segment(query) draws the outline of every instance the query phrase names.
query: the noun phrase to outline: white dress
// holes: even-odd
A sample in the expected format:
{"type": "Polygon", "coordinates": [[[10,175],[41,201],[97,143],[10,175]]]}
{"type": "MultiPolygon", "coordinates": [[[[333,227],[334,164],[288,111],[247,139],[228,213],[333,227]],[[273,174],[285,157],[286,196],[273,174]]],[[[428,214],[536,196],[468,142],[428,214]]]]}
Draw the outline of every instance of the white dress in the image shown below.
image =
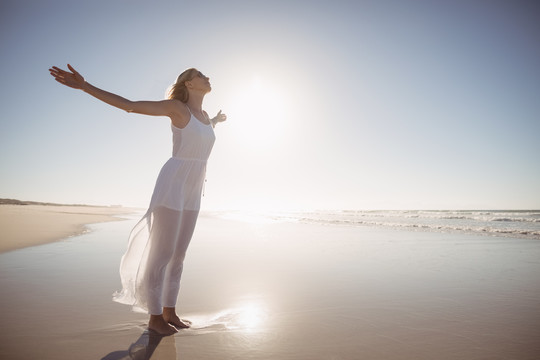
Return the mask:
{"type": "Polygon", "coordinates": [[[185,254],[191,239],[200,207],[201,195],[205,180],[206,164],[212,149],[215,139],[212,126],[203,123],[192,114],[188,123],[183,129],[171,125],[173,137],[173,153],[171,158],[165,163],[160,172],[154,189],[149,208],[143,217],[135,226],[130,234],[127,251],[121,259],[120,272],[123,290],[114,294],[113,299],[118,302],[131,305],[135,311],[144,311],[153,314],[160,314],[163,306],[175,307],[185,254]]]}

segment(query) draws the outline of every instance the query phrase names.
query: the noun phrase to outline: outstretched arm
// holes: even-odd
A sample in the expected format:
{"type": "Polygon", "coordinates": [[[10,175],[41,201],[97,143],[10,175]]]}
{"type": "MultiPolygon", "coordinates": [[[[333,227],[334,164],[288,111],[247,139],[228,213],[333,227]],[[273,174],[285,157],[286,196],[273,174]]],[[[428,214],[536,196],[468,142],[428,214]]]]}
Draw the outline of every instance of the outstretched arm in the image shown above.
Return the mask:
{"type": "Polygon", "coordinates": [[[68,64],[69,71],[63,70],[55,66],[49,69],[51,75],[60,83],[69,87],[82,90],[92,96],[108,104],[126,111],[149,115],[160,116],[170,116],[174,111],[174,106],[171,100],[153,101],[132,101],[115,94],[105,91],[94,86],[85,81],[84,77],[68,64]]]}

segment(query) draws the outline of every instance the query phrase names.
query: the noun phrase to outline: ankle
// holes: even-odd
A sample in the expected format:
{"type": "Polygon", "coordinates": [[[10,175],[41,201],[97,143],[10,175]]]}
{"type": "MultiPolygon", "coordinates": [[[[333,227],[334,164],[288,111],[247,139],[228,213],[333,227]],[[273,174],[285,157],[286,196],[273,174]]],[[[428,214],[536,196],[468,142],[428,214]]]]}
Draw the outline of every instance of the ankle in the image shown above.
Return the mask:
{"type": "Polygon", "coordinates": [[[150,322],[157,322],[164,321],[163,315],[162,314],[156,315],[151,314],[150,317],[150,322]]]}
{"type": "Polygon", "coordinates": [[[163,307],[163,316],[172,316],[176,315],[176,312],[175,307],[163,307]]]}

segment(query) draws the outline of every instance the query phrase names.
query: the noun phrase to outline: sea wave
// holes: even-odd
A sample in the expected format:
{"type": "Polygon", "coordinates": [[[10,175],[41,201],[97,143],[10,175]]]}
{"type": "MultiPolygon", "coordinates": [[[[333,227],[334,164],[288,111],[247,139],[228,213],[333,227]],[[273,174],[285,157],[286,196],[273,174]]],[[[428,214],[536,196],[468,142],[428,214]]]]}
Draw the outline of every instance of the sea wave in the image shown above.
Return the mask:
{"type": "Polygon", "coordinates": [[[328,225],[355,226],[371,226],[401,229],[443,232],[459,232],[488,235],[527,238],[540,240],[540,211],[532,210],[521,211],[505,210],[490,211],[484,210],[475,211],[449,210],[440,211],[428,210],[420,211],[414,210],[369,211],[357,210],[342,210],[340,211],[322,211],[290,213],[283,217],[285,219],[311,223],[316,223],[328,225]]]}

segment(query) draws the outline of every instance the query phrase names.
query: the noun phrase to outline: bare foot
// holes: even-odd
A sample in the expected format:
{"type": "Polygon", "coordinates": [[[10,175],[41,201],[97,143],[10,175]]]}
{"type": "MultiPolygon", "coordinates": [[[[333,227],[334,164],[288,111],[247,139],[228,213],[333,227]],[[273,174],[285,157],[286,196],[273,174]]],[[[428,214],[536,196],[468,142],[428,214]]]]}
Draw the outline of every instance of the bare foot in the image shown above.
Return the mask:
{"type": "Polygon", "coordinates": [[[183,329],[190,328],[191,326],[191,322],[187,320],[183,319],[181,319],[177,316],[176,315],[166,320],[166,321],[173,326],[178,329],[183,329]]]}
{"type": "Polygon", "coordinates": [[[166,308],[165,306],[163,313],[163,319],[169,324],[173,325],[175,328],[180,329],[185,329],[190,327],[192,323],[190,321],[182,319],[179,318],[175,311],[175,308],[166,308]]]}
{"type": "Polygon", "coordinates": [[[149,326],[148,324],[148,329],[153,331],[161,335],[166,336],[173,335],[173,334],[178,332],[178,330],[174,327],[168,324],[164,319],[162,315],[150,315],[149,326]]]}

